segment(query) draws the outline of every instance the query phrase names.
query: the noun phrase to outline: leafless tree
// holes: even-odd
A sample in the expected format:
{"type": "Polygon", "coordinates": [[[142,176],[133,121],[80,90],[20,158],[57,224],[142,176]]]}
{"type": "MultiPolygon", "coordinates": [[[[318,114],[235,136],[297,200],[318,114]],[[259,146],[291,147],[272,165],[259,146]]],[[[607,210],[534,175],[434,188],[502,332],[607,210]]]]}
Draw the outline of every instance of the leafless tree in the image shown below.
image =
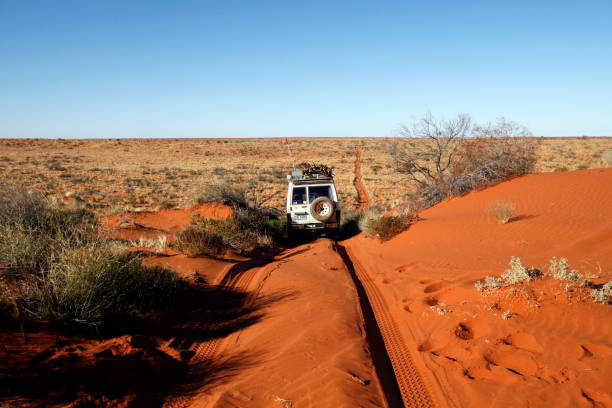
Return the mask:
{"type": "Polygon", "coordinates": [[[410,181],[416,183],[421,197],[418,199],[427,202],[440,201],[444,190],[450,190],[450,174],[456,155],[463,143],[464,138],[469,135],[471,128],[471,117],[466,114],[460,114],[454,119],[437,121],[431,114],[426,114],[411,127],[403,126],[400,132],[402,138],[389,145],[389,152],[393,159],[396,170],[406,175],[410,181]],[[430,187],[436,186],[435,190],[430,187]]]}
{"type": "Polygon", "coordinates": [[[399,138],[389,145],[388,150],[392,157],[397,171],[407,176],[408,180],[416,184],[416,191],[411,198],[415,210],[432,205],[451,195],[463,193],[482,186],[505,179],[514,175],[525,174],[532,170],[535,158],[534,145],[525,138],[532,135],[526,127],[501,118],[495,124],[473,125],[470,116],[466,114],[459,114],[456,118],[448,120],[435,120],[431,114],[426,114],[411,127],[402,127],[399,138]]]}

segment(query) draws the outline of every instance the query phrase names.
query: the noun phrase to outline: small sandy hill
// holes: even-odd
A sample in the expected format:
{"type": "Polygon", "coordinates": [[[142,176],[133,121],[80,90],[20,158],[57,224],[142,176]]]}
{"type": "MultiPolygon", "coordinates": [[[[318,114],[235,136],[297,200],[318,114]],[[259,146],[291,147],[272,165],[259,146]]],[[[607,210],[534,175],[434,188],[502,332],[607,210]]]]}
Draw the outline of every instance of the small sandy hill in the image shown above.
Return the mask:
{"type": "Polygon", "coordinates": [[[171,242],[173,235],[191,223],[193,217],[198,216],[216,219],[224,219],[230,217],[233,213],[232,209],[228,206],[220,203],[212,202],[188,208],[177,208],[165,210],[157,212],[126,212],[104,217],[100,220],[102,230],[114,238],[123,240],[156,239],[161,235],[165,235],[171,242]]]}
{"type": "Polygon", "coordinates": [[[612,278],[612,169],[595,169],[575,172],[530,175],[507,181],[483,190],[447,200],[421,213],[422,220],[387,243],[361,236],[343,242],[357,269],[369,276],[385,299],[417,366],[426,367],[422,374],[431,393],[440,405],[474,407],[525,406],[536,407],[612,406],[612,305],[593,302],[590,292],[612,278]],[[476,289],[474,284],[487,276],[498,277],[508,268],[511,256],[520,258],[524,266],[539,268],[546,276],[528,278],[526,282],[512,284],[504,283],[501,288],[476,289]],[[549,261],[553,256],[565,258],[582,276],[575,282],[546,275],[549,261]],[[488,213],[488,208],[497,200],[516,203],[516,209],[508,224],[498,224],[488,213]]]}

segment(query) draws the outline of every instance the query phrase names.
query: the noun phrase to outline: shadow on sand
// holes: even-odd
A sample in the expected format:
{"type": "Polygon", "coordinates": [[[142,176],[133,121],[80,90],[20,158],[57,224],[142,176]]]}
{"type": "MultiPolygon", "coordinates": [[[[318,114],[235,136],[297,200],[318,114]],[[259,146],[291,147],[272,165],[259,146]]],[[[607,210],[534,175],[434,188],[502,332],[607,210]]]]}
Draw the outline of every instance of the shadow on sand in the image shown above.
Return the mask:
{"type": "MultiPolygon", "coordinates": [[[[275,303],[292,297],[295,293],[285,292],[253,298],[249,293],[220,285],[190,284],[185,287],[179,304],[150,326],[131,330],[125,327],[121,336],[101,339],[68,333],[58,333],[56,328],[47,327],[47,340],[56,334],[58,341],[39,345],[33,343],[16,346],[4,341],[0,349],[0,406],[44,406],[64,404],[76,407],[114,406],[118,403],[133,407],[160,407],[166,398],[179,391],[184,396],[224,381],[246,366],[256,363],[261,356],[254,352],[231,356],[223,356],[210,360],[196,358],[194,349],[203,342],[219,339],[257,323],[265,317],[265,309],[275,303]]],[[[5,326],[0,332],[2,339],[16,338],[22,335],[19,331],[5,326]]],[[[41,327],[32,325],[30,339],[36,339],[34,332],[41,333],[41,327]]]]}

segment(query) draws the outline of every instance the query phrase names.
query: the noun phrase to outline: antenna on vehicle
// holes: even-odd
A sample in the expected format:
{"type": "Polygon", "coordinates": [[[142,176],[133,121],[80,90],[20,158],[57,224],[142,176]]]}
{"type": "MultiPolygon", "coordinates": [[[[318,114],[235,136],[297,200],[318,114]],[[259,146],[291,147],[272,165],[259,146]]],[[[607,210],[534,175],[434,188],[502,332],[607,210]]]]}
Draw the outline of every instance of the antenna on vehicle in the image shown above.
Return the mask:
{"type": "Polygon", "coordinates": [[[287,146],[289,153],[293,172],[295,172],[295,164],[293,159],[292,154],[288,140],[288,138],[283,138],[282,140],[282,144],[288,145],[287,146]]]}

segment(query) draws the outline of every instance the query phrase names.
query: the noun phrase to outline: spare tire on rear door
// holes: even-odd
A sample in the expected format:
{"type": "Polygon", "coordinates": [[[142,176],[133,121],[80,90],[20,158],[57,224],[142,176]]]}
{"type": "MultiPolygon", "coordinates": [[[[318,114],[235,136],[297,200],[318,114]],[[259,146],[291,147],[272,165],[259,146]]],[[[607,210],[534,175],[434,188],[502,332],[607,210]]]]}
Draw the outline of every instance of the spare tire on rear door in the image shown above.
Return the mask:
{"type": "Polygon", "coordinates": [[[313,218],[321,222],[325,222],[329,220],[333,216],[334,212],[334,204],[329,198],[325,197],[318,197],[311,203],[310,208],[310,212],[313,218]]]}

